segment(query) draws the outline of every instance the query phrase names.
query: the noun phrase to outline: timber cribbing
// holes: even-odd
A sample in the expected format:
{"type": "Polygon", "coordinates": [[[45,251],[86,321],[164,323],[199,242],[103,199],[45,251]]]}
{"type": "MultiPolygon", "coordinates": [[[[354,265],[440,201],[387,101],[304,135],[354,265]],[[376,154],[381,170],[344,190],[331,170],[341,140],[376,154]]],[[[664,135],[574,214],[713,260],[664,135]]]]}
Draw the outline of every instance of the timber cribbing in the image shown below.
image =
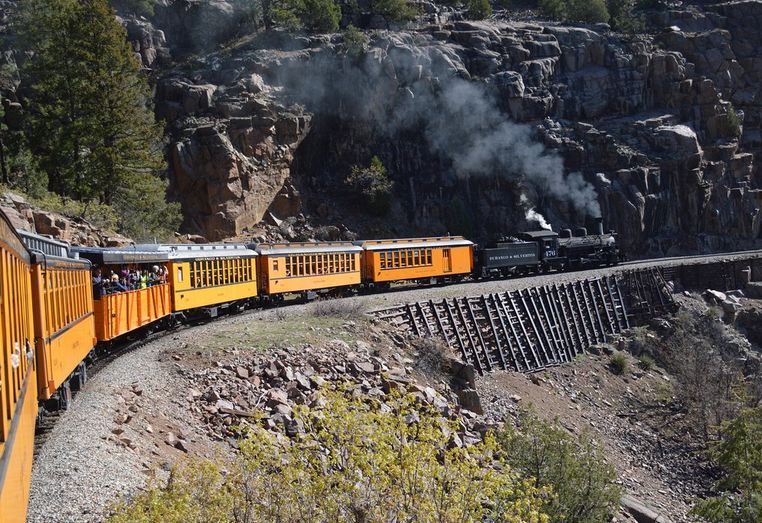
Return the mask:
{"type": "Polygon", "coordinates": [[[675,303],[659,269],[648,268],[560,284],[546,285],[485,295],[416,302],[371,312],[372,316],[389,322],[399,329],[419,337],[431,337],[440,339],[459,352],[464,361],[471,364],[479,374],[499,369],[531,372],[567,362],[593,345],[604,342],[634,325],[656,316],[675,310],[675,303]]]}

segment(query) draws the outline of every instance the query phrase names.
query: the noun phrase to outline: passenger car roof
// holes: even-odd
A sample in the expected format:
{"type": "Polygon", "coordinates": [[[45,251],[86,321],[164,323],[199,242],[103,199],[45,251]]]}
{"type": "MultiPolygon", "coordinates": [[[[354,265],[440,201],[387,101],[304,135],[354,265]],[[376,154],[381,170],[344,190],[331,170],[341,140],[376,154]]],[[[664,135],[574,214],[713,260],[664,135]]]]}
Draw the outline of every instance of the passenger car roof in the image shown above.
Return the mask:
{"type": "Polygon", "coordinates": [[[420,248],[445,247],[474,246],[473,242],[460,236],[449,236],[445,237],[418,238],[396,239],[372,240],[357,241],[353,243],[368,251],[382,251],[398,249],[420,248]]]}
{"type": "Polygon", "coordinates": [[[241,244],[218,244],[150,244],[136,245],[124,248],[72,248],[83,257],[89,259],[94,263],[104,265],[134,263],[161,263],[176,260],[206,259],[236,257],[255,257],[259,254],[241,244]]]}
{"type": "Polygon", "coordinates": [[[294,243],[288,242],[287,243],[269,244],[250,244],[248,247],[255,250],[262,256],[272,255],[299,254],[306,253],[334,253],[361,252],[362,248],[350,242],[298,242],[294,243]]]}

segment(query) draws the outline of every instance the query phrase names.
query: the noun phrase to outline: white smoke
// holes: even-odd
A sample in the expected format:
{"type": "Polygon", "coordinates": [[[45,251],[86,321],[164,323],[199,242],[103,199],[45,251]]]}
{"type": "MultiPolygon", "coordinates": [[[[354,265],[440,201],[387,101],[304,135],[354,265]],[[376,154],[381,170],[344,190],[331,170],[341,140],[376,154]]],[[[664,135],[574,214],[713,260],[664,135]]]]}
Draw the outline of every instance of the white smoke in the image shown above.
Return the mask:
{"type": "Polygon", "coordinates": [[[576,172],[566,173],[561,156],[537,140],[531,126],[514,122],[500,109],[498,101],[486,85],[453,76],[451,70],[439,70],[434,62],[421,56],[395,55],[394,66],[389,62],[378,63],[378,53],[370,51],[360,63],[352,63],[324,53],[310,59],[308,63],[297,62],[295,68],[279,68],[280,82],[288,87],[287,92],[310,110],[372,122],[375,131],[385,134],[390,140],[400,140],[401,134],[422,131],[425,139],[436,154],[450,163],[456,176],[463,178],[488,177],[498,175],[522,184],[530,184],[540,193],[569,203],[580,212],[598,217],[601,213],[595,188],[576,172]],[[410,79],[406,82],[398,82],[400,75],[410,79]]]}
{"type": "Polygon", "coordinates": [[[592,216],[599,216],[601,212],[595,188],[578,172],[566,173],[561,156],[554,151],[548,149],[534,138],[531,127],[513,122],[498,109],[496,101],[481,85],[459,79],[452,79],[444,87],[438,98],[438,110],[429,118],[425,135],[437,152],[450,158],[457,174],[462,177],[491,175],[495,173],[533,185],[540,191],[563,201],[568,201],[578,210],[592,216]]]}
{"type": "Polygon", "coordinates": [[[534,207],[529,206],[529,201],[525,194],[521,194],[520,198],[520,202],[526,207],[525,212],[525,219],[529,222],[537,222],[540,228],[547,230],[552,230],[551,224],[547,221],[543,215],[536,211],[534,207]]]}

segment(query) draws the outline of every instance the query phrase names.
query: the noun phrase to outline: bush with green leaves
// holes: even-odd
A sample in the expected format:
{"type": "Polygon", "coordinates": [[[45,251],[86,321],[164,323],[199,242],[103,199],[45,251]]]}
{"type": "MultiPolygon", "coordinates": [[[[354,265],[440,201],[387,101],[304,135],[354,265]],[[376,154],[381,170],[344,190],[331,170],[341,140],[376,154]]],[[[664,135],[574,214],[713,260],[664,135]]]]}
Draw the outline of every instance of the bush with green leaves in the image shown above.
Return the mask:
{"type": "Polygon", "coordinates": [[[721,430],[721,439],[711,454],[724,471],[722,479],[715,485],[719,492],[718,496],[698,502],[693,510],[694,514],[711,523],[759,523],[762,519],[762,406],[742,408],[734,419],[722,423],[721,430]]]}
{"type": "Polygon", "coordinates": [[[468,18],[474,20],[480,20],[488,18],[492,15],[492,8],[489,0],[468,0],[467,6],[468,10],[468,18]]]}
{"type": "Polygon", "coordinates": [[[610,18],[605,0],[568,0],[567,19],[571,21],[594,23],[603,22],[609,22],[610,18]]]}
{"type": "Polygon", "coordinates": [[[358,56],[364,53],[369,43],[369,37],[363,32],[352,24],[349,24],[342,33],[343,41],[343,48],[346,53],[352,56],[358,56]]]}
{"type": "Polygon", "coordinates": [[[111,5],[117,10],[133,14],[147,16],[149,17],[154,15],[155,0],[111,0],[111,5]]]}
{"type": "Polygon", "coordinates": [[[310,32],[321,33],[334,32],[338,30],[341,17],[341,10],[338,4],[333,0],[281,0],[272,4],[268,10],[269,16],[279,26],[292,31],[303,29],[310,32]]]}
{"type": "Polygon", "coordinates": [[[173,238],[174,232],[178,230],[181,220],[180,203],[166,201],[167,182],[147,173],[134,175],[116,194],[113,205],[114,210],[119,218],[119,231],[129,237],[139,241],[167,241],[173,238]]]}
{"type": "Polygon", "coordinates": [[[525,410],[520,413],[518,428],[509,428],[498,434],[498,444],[511,468],[526,476],[534,478],[536,488],[550,488],[551,494],[544,510],[553,523],[608,523],[618,506],[622,490],[614,483],[616,476],[614,468],[605,461],[603,450],[588,433],[584,432],[577,437],[573,437],[556,423],[541,420],[531,411],[525,410]]]}
{"type": "Polygon", "coordinates": [[[739,138],[742,133],[743,117],[736,111],[732,105],[729,105],[727,111],[726,118],[726,122],[727,134],[732,137],[739,138]]]}
{"type": "Polygon", "coordinates": [[[368,167],[362,167],[356,166],[352,167],[351,173],[345,180],[345,184],[370,209],[371,213],[380,216],[385,215],[388,211],[391,204],[391,198],[393,186],[393,182],[389,179],[386,168],[377,156],[373,156],[368,167]]]}
{"type": "Polygon", "coordinates": [[[390,22],[401,23],[414,20],[418,14],[418,10],[406,0],[373,0],[371,7],[371,13],[380,15],[390,22]]]}
{"type": "Polygon", "coordinates": [[[593,23],[604,22],[609,22],[610,17],[605,0],[539,0],[538,5],[541,14],[546,17],[557,20],[581,22],[593,23]]]}
{"type": "Polygon", "coordinates": [[[449,434],[457,429],[457,423],[444,421],[436,411],[416,404],[414,398],[398,396],[386,402],[392,409],[381,409],[379,403],[348,399],[342,393],[326,393],[326,407],[311,410],[303,406],[295,408],[295,420],[304,426],[304,433],[293,439],[278,437],[263,429],[255,428],[240,445],[240,452],[228,463],[215,463],[191,460],[174,469],[166,486],[153,486],[127,503],[119,504],[109,523],[184,523],[189,521],[262,523],[267,522],[292,523],[308,521],[357,522],[414,521],[443,523],[497,521],[505,523],[545,523],[550,520],[542,511],[546,489],[535,487],[512,472],[504,461],[496,457],[497,446],[493,437],[467,448],[452,447],[449,434]]]}
{"type": "Polygon", "coordinates": [[[645,27],[645,21],[637,0],[607,0],[607,6],[610,17],[609,22],[615,30],[631,34],[642,32],[645,27]]]}
{"type": "Polygon", "coordinates": [[[614,374],[620,375],[624,375],[628,371],[629,367],[629,362],[625,354],[618,351],[611,355],[610,360],[610,367],[614,374]]]}
{"type": "Polygon", "coordinates": [[[567,11],[566,7],[567,7],[565,0],[538,0],[538,8],[541,15],[554,20],[561,20],[565,19],[567,11]]]}
{"type": "Polygon", "coordinates": [[[638,359],[638,363],[641,368],[646,371],[653,370],[656,364],[655,360],[650,355],[646,354],[642,354],[638,359]]]}

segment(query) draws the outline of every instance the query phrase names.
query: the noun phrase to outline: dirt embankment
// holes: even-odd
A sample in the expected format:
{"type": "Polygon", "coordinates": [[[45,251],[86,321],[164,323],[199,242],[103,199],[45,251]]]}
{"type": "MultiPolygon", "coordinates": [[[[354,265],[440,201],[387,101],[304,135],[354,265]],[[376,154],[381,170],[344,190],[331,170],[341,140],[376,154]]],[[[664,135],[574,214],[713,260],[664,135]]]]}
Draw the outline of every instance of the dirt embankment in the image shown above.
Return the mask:
{"type": "MultiPolygon", "coordinates": [[[[210,457],[235,453],[235,434],[246,423],[259,423],[286,435],[303,430],[292,415],[294,407],[320,401],[314,390],[324,385],[348,384],[353,395],[371,396],[383,402],[386,395],[397,389],[410,392],[448,418],[462,420],[460,431],[452,435],[452,444],[467,445],[503,422],[512,423],[519,409],[531,406],[541,417],[556,418],[570,433],[589,431],[603,444],[625,490],[675,521],[689,521],[687,514],[693,498],[706,494],[714,475],[703,456],[703,436],[680,392],[675,369],[656,366],[625,353],[626,370],[616,375],[610,356],[620,349],[649,354],[675,341],[676,332],[691,336],[707,335],[681,323],[686,318],[708,318],[718,323],[712,332],[735,340],[751,354],[755,347],[733,326],[710,314],[715,308],[698,295],[680,296],[686,316],[666,319],[599,347],[569,364],[529,375],[500,372],[478,378],[455,362],[451,354],[430,342],[401,338],[384,324],[368,321],[361,312],[389,300],[395,302],[459,290],[465,285],[340,300],[340,305],[313,304],[250,312],[174,332],[123,355],[101,370],[75,399],[72,409],[62,415],[43,443],[35,467],[29,521],[100,522],[115,497],[131,494],[155,477],[164,478],[173,464],[191,454],[210,457]]],[[[740,309],[733,314],[740,327],[759,307],[758,302],[739,298],[740,309]]],[[[507,287],[514,281],[470,285],[507,287]]],[[[621,513],[617,520],[628,521],[629,516],[621,513]]]]}

